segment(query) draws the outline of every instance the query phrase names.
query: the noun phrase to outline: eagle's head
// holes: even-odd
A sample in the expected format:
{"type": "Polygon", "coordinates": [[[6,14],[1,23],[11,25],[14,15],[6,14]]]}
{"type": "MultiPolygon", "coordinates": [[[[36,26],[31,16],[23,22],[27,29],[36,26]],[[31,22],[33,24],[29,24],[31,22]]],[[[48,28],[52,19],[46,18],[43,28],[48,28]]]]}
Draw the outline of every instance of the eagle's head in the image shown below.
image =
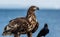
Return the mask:
{"type": "Polygon", "coordinates": [[[29,13],[30,11],[30,13],[35,11],[40,9],[38,8],[40,7],[35,6],[31,6],[28,10],[29,13]]]}
{"type": "Polygon", "coordinates": [[[28,9],[31,11],[39,10],[39,8],[35,6],[32,6],[28,9]]]}
{"type": "Polygon", "coordinates": [[[25,17],[29,17],[33,15],[35,16],[35,11],[40,9],[38,8],[40,7],[35,6],[31,6],[31,8],[30,6],[27,12],[27,16],[25,17]]]}

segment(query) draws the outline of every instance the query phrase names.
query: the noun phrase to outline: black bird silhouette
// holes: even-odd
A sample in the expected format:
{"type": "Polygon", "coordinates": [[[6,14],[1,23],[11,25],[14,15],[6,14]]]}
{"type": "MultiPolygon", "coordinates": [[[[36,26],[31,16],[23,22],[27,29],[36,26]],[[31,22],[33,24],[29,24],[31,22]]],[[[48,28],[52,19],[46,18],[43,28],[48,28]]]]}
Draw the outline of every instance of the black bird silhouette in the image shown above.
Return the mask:
{"type": "Polygon", "coordinates": [[[44,28],[38,33],[37,37],[41,37],[44,36],[45,37],[49,32],[48,26],[47,23],[45,23],[44,28]]]}
{"type": "Polygon", "coordinates": [[[21,34],[27,34],[28,37],[32,37],[32,33],[34,33],[37,29],[39,24],[36,18],[35,14],[35,10],[39,10],[39,8],[35,6],[31,6],[28,10],[26,17],[22,17],[13,19],[9,21],[9,23],[4,29],[4,31],[2,35],[6,35],[10,34],[8,35],[14,34],[14,37],[20,37],[21,34]]]}

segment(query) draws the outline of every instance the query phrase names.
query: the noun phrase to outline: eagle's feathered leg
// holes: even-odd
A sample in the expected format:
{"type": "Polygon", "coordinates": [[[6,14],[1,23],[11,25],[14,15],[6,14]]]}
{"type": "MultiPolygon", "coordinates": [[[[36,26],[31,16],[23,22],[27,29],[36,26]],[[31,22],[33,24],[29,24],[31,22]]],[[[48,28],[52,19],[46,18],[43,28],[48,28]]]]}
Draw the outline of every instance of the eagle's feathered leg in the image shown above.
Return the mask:
{"type": "Polygon", "coordinates": [[[20,37],[20,35],[18,34],[14,34],[14,37],[20,37]]]}
{"type": "Polygon", "coordinates": [[[27,35],[28,37],[32,37],[32,32],[28,32],[27,35]]]}
{"type": "Polygon", "coordinates": [[[20,37],[20,33],[18,33],[20,32],[16,33],[15,32],[14,37],[20,37]]]}

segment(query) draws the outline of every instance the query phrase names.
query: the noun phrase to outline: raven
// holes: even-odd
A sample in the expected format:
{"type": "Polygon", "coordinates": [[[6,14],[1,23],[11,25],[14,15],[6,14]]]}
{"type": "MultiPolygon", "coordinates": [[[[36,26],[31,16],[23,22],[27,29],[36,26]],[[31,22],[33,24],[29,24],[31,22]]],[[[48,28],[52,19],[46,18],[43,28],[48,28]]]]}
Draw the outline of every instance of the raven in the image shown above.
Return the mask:
{"type": "Polygon", "coordinates": [[[49,32],[48,26],[47,23],[45,23],[44,28],[43,27],[39,33],[38,33],[37,37],[40,37],[44,36],[45,37],[49,32]]]}

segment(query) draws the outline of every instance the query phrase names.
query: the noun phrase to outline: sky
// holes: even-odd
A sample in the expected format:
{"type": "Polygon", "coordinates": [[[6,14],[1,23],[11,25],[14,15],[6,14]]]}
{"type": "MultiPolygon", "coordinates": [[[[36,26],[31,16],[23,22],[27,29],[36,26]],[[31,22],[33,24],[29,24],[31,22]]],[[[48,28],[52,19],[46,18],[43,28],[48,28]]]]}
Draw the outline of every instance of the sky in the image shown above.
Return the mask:
{"type": "Polygon", "coordinates": [[[46,9],[60,9],[60,0],[0,0],[0,8],[17,8],[18,9],[23,8],[27,8],[31,6],[32,5],[34,5],[40,7],[41,9],[45,8],[46,9]]]}

